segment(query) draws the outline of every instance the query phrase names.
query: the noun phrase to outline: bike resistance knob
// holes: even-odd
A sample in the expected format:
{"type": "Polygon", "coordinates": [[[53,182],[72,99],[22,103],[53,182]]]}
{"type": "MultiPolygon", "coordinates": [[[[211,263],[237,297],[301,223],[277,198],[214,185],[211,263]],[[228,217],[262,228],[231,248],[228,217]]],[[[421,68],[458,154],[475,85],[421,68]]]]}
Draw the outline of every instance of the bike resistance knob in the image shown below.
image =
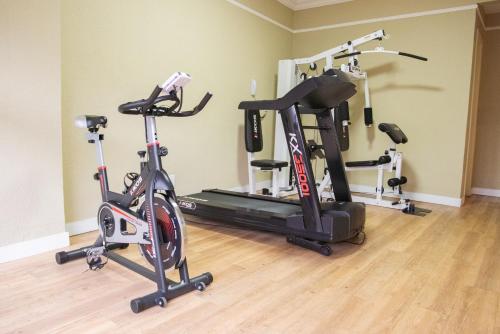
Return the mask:
{"type": "Polygon", "coordinates": [[[158,152],[161,157],[168,155],[168,150],[165,146],[161,146],[163,147],[160,147],[158,152]]]}

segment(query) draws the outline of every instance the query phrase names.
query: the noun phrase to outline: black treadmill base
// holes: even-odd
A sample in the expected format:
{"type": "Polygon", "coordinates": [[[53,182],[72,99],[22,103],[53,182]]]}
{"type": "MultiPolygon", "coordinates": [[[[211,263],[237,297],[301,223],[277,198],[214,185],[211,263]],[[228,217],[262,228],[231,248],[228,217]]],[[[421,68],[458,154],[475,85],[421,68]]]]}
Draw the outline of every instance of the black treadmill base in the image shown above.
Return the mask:
{"type": "Polygon", "coordinates": [[[358,236],[364,229],[365,214],[363,204],[357,203],[330,203],[322,208],[322,217],[323,231],[310,231],[305,229],[300,203],[296,201],[284,200],[263,196],[218,190],[206,190],[200,193],[178,197],[179,206],[184,214],[190,215],[209,220],[236,228],[244,228],[271,232],[287,236],[288,242],[320,253],[324,255],[330,255],[332,251],[328,243],[347,241],[358,236]]]}

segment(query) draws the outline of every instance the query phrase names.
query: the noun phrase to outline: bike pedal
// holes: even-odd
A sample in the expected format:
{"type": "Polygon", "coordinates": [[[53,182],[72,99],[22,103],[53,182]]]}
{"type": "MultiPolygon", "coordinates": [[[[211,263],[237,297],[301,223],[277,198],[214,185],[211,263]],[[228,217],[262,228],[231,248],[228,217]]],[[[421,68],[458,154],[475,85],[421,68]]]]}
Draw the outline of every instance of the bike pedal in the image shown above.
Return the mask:
{"type": "Polygon", "coordinates": [[[105,264],[103,262],[101,257],[96,257],[98,258],[94,258],[88,259],[87,263],[89,267],[90,270],[95,271],[103,268],[105,264]]]}

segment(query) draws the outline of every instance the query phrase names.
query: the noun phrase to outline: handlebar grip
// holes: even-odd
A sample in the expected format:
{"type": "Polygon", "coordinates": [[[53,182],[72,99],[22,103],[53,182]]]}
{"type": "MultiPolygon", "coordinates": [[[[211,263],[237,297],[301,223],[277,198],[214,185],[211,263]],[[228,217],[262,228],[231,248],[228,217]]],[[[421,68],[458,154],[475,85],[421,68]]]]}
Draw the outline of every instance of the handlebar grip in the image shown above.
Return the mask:
{"type": "Polygon", "coordinates": [[[137,101],[129,102],[122,104],[118,107],[118,111],[121,113],[126,113],[134,109],[141,107],[143,103],[146,100],[139,100],[137,101]]]}
{"type": "Polygon", "coordinates": [[[209,92],[208,91],[200,102],[194,109],[195,112],[198,112],[202,110],[206,105],[212,97],[214,95],[209,92]]]}
{"type": "Polygon", "coordinates": [[[157,85],[154,89],[152,93],[149,98],[145,101],[144,105],[148,108],[153,105],[155,101],[158,97],[162,91],[163,89],[157,85]]]}
{"type": "Polygon", "coordinates": [[[338,56],[335,56],[334,59],[339,59],[346,58],[358,55],[362,54],[361,53],[360,51],[356,51],[358,52],[349,53],[338,56]]]}
{"type": "Polygon", "coordinates": [[[122,104],[118,107],[119,112],[124,113],[136,113],[137,109],[141,108],[144,110],[150,108],[155,102],[155,101],[158,97],[162,91],[162,87],[156,86],[153,91],[151,95],[147,99],[143,99],[131,102],[129,102],[122,104]]]}
{"type": "Polygon", "coordinates": [[[428,61],[428,58],[412,54],[403,52],[399,52],[398,54],[402,56],[408,57],[423,61],[428,61]]]}

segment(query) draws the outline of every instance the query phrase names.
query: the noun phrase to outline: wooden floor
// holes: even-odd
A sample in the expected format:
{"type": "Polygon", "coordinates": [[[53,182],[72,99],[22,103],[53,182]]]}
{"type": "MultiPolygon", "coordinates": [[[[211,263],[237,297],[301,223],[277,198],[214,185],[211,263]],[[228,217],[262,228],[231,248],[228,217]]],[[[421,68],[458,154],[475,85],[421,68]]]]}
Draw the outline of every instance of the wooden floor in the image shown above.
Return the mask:
{"type": "MultiPolygon", "coordinates": [[[[334,255],[327,257],[287,244],[282,236],[256,232],[196,226],[189,226],[188,262],[191,274],[212,271],[215,281],[205,292],[194,292],[171,301],[165,309],[157,307],[136,315],[130,311],[129,300],[153,291],[154,287],[151,282],[111,262],[99,272],[86,271],[84,260],[57,266],[51,254],[45,254],[14,262],[0,265],[0,333],[116,333],[217,333],[444,333],[500,333],[500,199],[472,197],[462,209],[426,204],[434,212],[425,218],[408,216],[389,209],[369,207],[367,213],[366,242],[362,247],[346,243],[334,245],[334,255]]],[[[88,243],[95,238],[95,233],[72,238],[72,248],[88,243]]],[[[140,260],[136,248],[126,250],[126,255],[140,260]]]]}

